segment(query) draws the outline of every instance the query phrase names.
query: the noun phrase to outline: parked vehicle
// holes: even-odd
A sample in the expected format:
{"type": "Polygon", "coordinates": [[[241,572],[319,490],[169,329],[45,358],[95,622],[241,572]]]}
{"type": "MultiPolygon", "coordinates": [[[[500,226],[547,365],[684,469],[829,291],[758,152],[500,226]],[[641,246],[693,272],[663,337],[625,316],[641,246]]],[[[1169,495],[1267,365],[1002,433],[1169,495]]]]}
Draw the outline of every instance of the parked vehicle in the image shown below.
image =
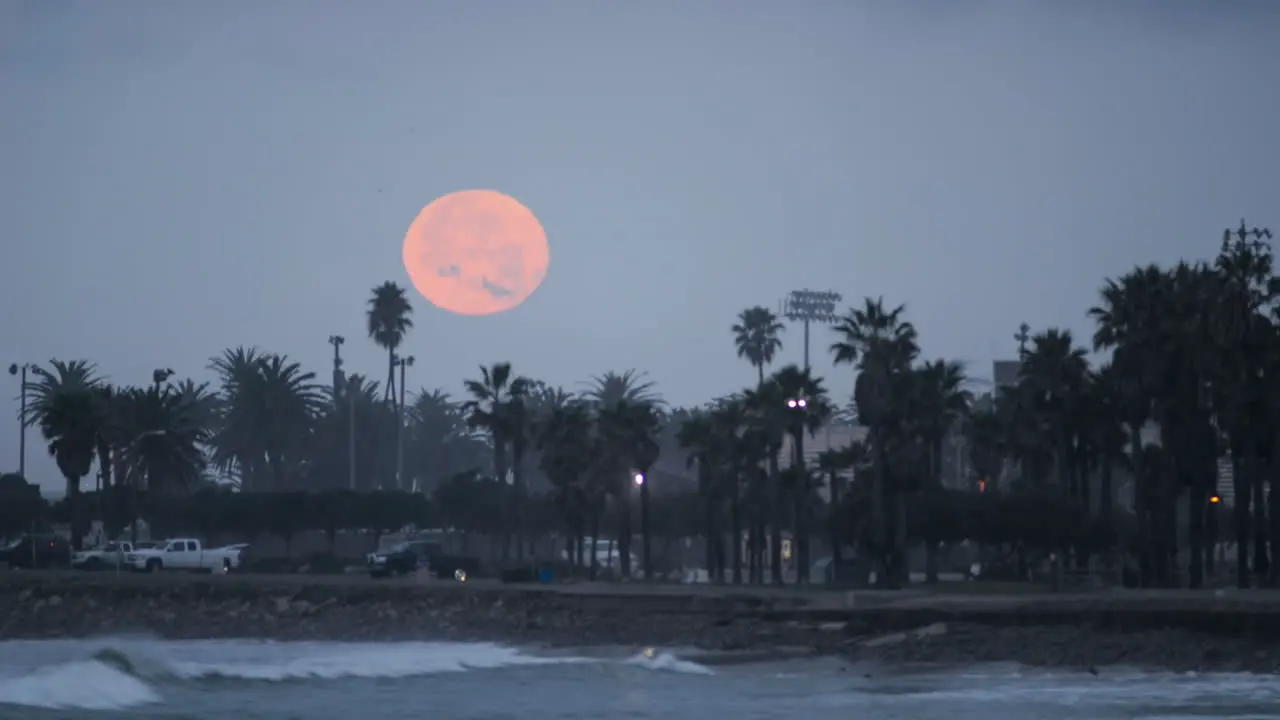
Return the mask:
{"type": "Polygon", "coordinates": [[[117,569],[125,565],[125,558],[131,553],[136,552],[132,543],[126,542],[109,542],[99,548],[73,553],[71,557],[71,568],[92,571],[111,569],[117,569]]]}
{"type": "Polygon", "coordinates": [[[71,552],[69,543],[61,537],[53,534],[25,534],[15,539],[0,551],[0,565],[6,565],[10,568],[41,569],[56,567],[66,567],[70,564],[71,552]]]}
{"type": "Polygon", "coordinates": [[[386,550],[368,554],[367,561],[370,577],[377,578],[403,575],[420,570],[431,570],[431,556],[438,556],[442,554],[440,543],[421,540],[412,540],[400,543],[386,550]]]}
{"type": "Polygon", "coordinates": [[[230,572],[240,566],[240,548],[205,548],[200,540],[188,538],[176,538],[167,541],[152,549],[136,549],[126,556],[125,563],[136,570],[154,572],[165,570],[176,570],[198,572],[230,572]]]}

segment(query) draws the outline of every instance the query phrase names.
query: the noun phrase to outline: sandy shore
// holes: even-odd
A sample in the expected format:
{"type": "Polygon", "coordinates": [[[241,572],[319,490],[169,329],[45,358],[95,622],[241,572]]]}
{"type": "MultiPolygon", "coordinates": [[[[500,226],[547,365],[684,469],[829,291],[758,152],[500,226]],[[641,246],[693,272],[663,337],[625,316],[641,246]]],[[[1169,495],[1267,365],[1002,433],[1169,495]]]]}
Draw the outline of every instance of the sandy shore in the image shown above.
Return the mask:
{"type": "Polygon", "coordinates": [[[403,580],[376,583],[363,576],[215,576],[0,572],[0,639],[89,636],[144,631],[168,637],[339,640],[461,639],[559,646],[617,645],[703,648],[706,662],[753,661],[814,654],[840,655],[855,661],[952,663],[1010,661],[1035,665],[1103,668],[1113,664],[1158,666],[1179,670],[1242,670],[1274,673],[1280,666],[1280,595],[1273,593],[1195,593],[1163,591],[1037,595],[950,594],[918,591],[844,593],[815,589],[596,584],[533,586],[403,580]]]}

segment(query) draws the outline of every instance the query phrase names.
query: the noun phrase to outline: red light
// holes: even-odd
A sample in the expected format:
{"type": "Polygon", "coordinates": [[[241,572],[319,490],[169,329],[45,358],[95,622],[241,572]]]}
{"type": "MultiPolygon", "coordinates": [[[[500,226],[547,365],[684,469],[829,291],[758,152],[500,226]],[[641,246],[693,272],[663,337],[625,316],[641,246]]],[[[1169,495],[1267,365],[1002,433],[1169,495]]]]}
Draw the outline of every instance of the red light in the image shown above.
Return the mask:
{"type": "Polygon", "coordinates": [[[986,482],[984,478],[983,480],[979,480],[979,493],[985,493],[986,487],[986,482]]]}

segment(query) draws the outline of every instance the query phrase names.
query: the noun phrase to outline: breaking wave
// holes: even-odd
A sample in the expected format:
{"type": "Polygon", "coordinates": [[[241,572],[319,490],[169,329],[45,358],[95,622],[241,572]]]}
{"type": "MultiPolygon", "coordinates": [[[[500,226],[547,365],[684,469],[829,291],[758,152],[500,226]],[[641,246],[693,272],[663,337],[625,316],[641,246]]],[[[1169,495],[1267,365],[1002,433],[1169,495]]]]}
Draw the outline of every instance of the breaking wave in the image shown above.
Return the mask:
{"type": "MultiPolygon", "coordinates": [[[[0,643],[0,652],[8,658],[27,657],[38,666],[19,669],[0,667],[0,704],[58,709],[123,710],[161,702],[166,684],[201,681],[279,682],[352,678],[391,679],[528,666],[611,662],[598,658],[537,656],[510,647],[489,643],[415,642],[388,643],[290,643],[219,641],[188,642],[120,639],[97,641],[16,641],[0,643]]],[[[694,674],[711,674],[709,668],[649,649],[623,663],[649,670],[694,674]]]]}

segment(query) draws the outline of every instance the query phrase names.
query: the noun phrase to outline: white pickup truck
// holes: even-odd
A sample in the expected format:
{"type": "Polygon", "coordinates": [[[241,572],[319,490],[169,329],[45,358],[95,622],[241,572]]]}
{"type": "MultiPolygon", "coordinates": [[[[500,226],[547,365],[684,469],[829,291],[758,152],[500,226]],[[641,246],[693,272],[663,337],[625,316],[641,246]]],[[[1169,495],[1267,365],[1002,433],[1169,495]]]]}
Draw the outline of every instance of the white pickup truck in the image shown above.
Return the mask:
{"type": "MultiPolygon", "coordinates": [[[[125,566],[125,560],[128,555],[135,552],[135,548],[133,544],[127,541],[121,542],[109,542],[99,548],[73,553],[71,559],[71,565],[73,569],[88,570],[100,570],[125,566]]],[[[140,544],[138,549],[143,548],[140,544]]]]}
{"type": "Polygon", "coordinates": [[[126,564],[136,570],[155,572],[163,570],[176,570],[198,572],[229,572],[240,565],[240,548],[205,548],[199,540],[187,538],[176,538],[157,544],[156,548],[138,549],[124,557],[126,564]]]}

